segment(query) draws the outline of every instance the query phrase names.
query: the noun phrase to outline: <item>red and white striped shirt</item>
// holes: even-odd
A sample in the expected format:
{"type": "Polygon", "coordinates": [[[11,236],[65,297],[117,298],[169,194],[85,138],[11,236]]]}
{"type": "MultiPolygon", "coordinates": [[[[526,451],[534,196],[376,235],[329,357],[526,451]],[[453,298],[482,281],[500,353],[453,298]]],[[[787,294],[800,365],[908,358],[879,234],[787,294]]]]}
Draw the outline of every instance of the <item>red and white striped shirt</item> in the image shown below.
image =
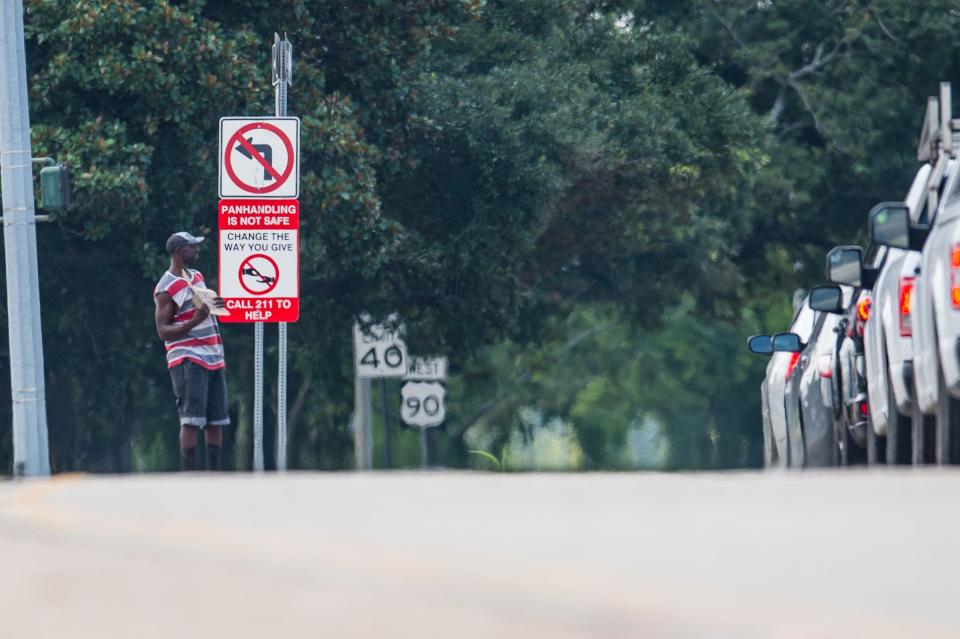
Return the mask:
{"type": "MultiPolygon", "coordinates": [[[[187,335],[180,339],[165,341],[167,356],[168,368],[173,368],[187,359],[209,370],[225,368],[224,352],[219,327],[214,315],[209,315],[204,321],[193,327],[187,335]]],[[[169,271],[165,272],[154,290],[154,296],[162,292],[168,293],[177,306],[177,311],[173,319],[174,324],[182,324],[191,319],[196,311],[193,302],[193,294],[189,287],[206,288],[202,274],[198,271],[185,269],[186,277],[176,276],[169,271]]]]}

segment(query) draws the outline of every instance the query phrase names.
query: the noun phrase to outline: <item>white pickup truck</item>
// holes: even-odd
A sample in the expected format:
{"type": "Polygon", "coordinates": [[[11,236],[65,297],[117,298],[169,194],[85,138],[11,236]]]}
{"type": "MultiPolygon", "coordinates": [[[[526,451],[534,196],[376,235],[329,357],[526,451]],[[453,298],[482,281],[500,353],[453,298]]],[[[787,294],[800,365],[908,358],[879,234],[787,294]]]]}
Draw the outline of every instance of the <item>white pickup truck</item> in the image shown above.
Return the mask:
{"type": "MultiPolygon", "coordinates": [[[[889,464],[907,464],[911,463],[912,367],[913,352],[910,304],[916,269],[920,261],[919,252],[895,248],[888,248],[872,290],[872,309],[864,330],[866,366],[870,420],[876,436],[885,438],[885,451],[882,458],[889,464]]],[[[905,201],[912,219],[919,219],[926,201],[928,182],[932,167],[925,163],[917,173],[905,201]]]]}
{"type": "MultiPolygon", "coordinates": [[[[920,258],[918,252],[881,242],[875,242],[882,245],[874,252],[870,265],[864,265],[863,253],[858,247],[837,247],[828,254],[828,281],[862,287],[871,291],[871,308],[863,333],[869,414],[869,426],[866,441],[868,463],[892,463],[907,464],[912,461],[912,430],[911,425],[912,395],[912,327],[909,309],[916,268],[920,258]]],[[[883,203],[873,208],[871,220],[879,210],[886,211],[891,205],[902,208],[908,215],[920,216],[928,194],[927,188],[932,168],[924,164],[916,175],[905,203],[883,203]]]]}
{"type": "Polygon", "coordinates": [[[938,111],[929,109],[924,131],[928,142],[933,147],[930,158],[936,162],[927,181],[926,206],[920,216],[915,216],[908,204],[890,204],[871,213],[870,232],[875,242],[896,248],[922,251],[911,296],[908,302],[913,338],[913,376],[916,404],[919,409],[913,421],[914,461],[930,461],[930,452],[937,463],[960,463],[960,359],[957,348],[960,343],[960,163],[956,158],[958,146],[952,131],[950,85],[942,83],[938,111]],[[930,433],[930,421],[918,413],[935,416],[935,433],[930,433]],[[929,450],[931,441],[935,443],[935,451],[929,450]]]}

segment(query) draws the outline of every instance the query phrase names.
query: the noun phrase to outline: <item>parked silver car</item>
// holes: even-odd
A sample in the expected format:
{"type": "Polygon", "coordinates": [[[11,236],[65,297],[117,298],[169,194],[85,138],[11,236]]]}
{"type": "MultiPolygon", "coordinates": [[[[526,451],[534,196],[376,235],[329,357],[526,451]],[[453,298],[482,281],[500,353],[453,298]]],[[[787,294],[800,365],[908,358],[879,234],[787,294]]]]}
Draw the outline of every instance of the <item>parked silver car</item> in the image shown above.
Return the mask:
{"type": "Polygon", "coordinates": [[[845,327],[845,335],[839,349],[839,365],[837,369],[841,377],[840,389],[842,401],[838,438],[840,449],[840,465],[851,465],[867,463],[868,432],[872,432],[869,422],[869,404],[867,390],[865,356],[864,330],[870,314],[872,305],[872,299],[869,289],[860,289],[844,319],[845,327]]]}
{"type": "MultiPolygon", "coordinates": [[[[801,352],[774,351],[774,335],[758,335],[750,338],[747,345],[751,352],[771,355],[761,387],[763,406],[764,451],[765,467],[799,467],[804,464],[806,455],[802,433],[794,433],[792,438],[788,428],[786,386],[796,372],[801,356],[801,352]]],[[[809,342],[817,326],[818,314],[808,307],[805,297],[791,323],[789,332],[778,335],[794,335],[803,343],[809,342]]],[[[792,401],[800,402],[798,398],[792,401]]]]}
{"type": "Polygon", "coordinates": [[[812,363],[804,372],[799,386],[805,446],[807,454],[806,465],[813,467],[844,465],[859,461],[862,456],[849,453],[857,445],[851,441],[855,428],[849,428],[848,415],[855,414],[846,412],[845,397],[851,397],[855,402],[863,387],[862,366],[856,366],[856,351],[844,350],[844,345],[855,346],[853,335],[849,330],[853,302],[858,291],[848,286],[824,286],[811,289],[807,302],[813,310],[825,314],[820,327],[807,352],[812,363]],[[841,358],[844,354],[850,358],[846,366],[841,358]]]}

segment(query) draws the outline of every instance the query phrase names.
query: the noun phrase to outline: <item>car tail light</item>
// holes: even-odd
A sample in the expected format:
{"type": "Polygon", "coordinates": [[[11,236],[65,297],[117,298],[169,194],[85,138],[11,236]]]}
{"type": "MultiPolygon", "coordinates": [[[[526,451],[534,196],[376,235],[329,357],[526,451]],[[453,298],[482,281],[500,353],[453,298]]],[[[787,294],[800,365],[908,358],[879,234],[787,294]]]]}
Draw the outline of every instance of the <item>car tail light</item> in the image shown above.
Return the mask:
{"type": "Polygon", "coordinates": [[[870,314],[872,301],[870,296],[867,295],[858,303],[856,312],[857,314],[855,322],[857,335],[863,338],[864,332],[865,324],[870,314]]]}
{"type": "Polygon", "coordinates": [[[960,245],[953,245],[951,252],[951,298],[954,309],[960,309],[960,245]]]}
{"type": "MultiPolygon", "coordinates": [[[[899,301],[900,336],[908,337],[912,335],[912,328],[910,312],[915,277],[911,276],[905,276],[900,278],[899,301]]],[[[956,289],[954,295],[956,301],[956,289]]]]}
{"type": "Polygon", "coordinates": [[[818,372],[821,378],[832,378],[832,356],[829,354],[820,355],[818,372]]]}
{"type": "Polygon", "coordinates": [[[795,369],[800,357],[800,352],[796,352],[791,354],[791,358],[788,363],[786,373],[786,380],[789,380],[792,374],[795,369]]]}
{"type": "Polygon", "coordinates": [[[869,407],[867,401],[861,401],[859,404],[859,412],[860,416],[865,418],[869,416],[869,407]]]}

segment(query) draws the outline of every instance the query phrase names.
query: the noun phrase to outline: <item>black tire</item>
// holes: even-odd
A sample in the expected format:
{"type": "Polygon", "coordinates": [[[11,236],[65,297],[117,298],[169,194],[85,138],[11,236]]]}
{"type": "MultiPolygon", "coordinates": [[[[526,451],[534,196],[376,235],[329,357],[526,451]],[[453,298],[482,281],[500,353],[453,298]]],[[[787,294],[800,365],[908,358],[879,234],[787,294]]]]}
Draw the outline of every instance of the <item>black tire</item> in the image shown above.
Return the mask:
{"type": "Polygon", "coordinates": [[[837,432],[838,464],[843,467],[853,465],[853,452],[850,448],[856,446],[850,435],[845,415],[842,414],[837,424],[837,432]]]}
{"type": "MultiPolygon", "coordinates": [[[[851,419],[851,410],[844,410],[844,418],[841,427],[845,454],[842,458],[843,465],[850,466],[861,466],[867,464],[867,449],[859,444],[854,438],[850,429],[855,423],[851,419]]],[[[867,428],[872,428],[868,421],[867,428]]]]}
{"type": "Polygon", "coordinates": [[[886,439],[886,463],[890,465],[910,465],[912,454],[911,448],[912,440],[912,431],[910,418],[901,414],[897,407],[893,389],[888,377],[887,383],[888,411],[888,431],[886,439]]]}
{"type": "Polygon", "coordinates": [[[952,397],[947,390],[942,371],[938,367],[938,400],[936,414],[936,429],[935,462],[939,465],[955,464],[960,463],[960,412],[960,401],[952,397]]]}
{"type": "Polygon", "coordinates": [[[866,462],[868,466],[884,465],[886,457],[886,438],[875,433],[874,427],[871,418],[867,423],[866,446],[866,462]]]}
{"type": "Polygon", "coordinates": [[[844,465],[842,460],[843,450],[842,440],[840,440],[841,434],[842,419],[839,419],[834,415],[833,424],[834,445],[833,447],[832,466],[836,467],[844,465]]]}
{"type": "Polygon", "coordinates": [[[936,431],[936,423],[935,416],[925,415],[920,411],[917,390],[914,383],[911,422],[912,446],[911,463],[916,466],[935,463],[936,431]]]}
{"type": "Polygon", "coordinates": [[[866,454],[866,450],[858,445],[853,439],[847,430],[847,437],[848,449],[846,465],[853,466],[861,466],[867,464],[866,454]]]}
{"type": "Polygon", "coordinates": [[[791,453],[791,462],[795,463],[797,468],[806,468],[807,464],[806,439],[805,427],[803,419],[803,413],[802,406],[798,400],[797,404],[800,439],[799,448],[801,460],[793,460],[793,456],[791,453]]]}
{"type": "Polygon", "coordinates": [[[786,421],[786,432],[784,444],[784,450],[781,451],[777,448],[777,458],[781,463],[780,465],[784,468],[791,468],[791,453],[790,438],[789,419],[787,416],[786,421]]]}

